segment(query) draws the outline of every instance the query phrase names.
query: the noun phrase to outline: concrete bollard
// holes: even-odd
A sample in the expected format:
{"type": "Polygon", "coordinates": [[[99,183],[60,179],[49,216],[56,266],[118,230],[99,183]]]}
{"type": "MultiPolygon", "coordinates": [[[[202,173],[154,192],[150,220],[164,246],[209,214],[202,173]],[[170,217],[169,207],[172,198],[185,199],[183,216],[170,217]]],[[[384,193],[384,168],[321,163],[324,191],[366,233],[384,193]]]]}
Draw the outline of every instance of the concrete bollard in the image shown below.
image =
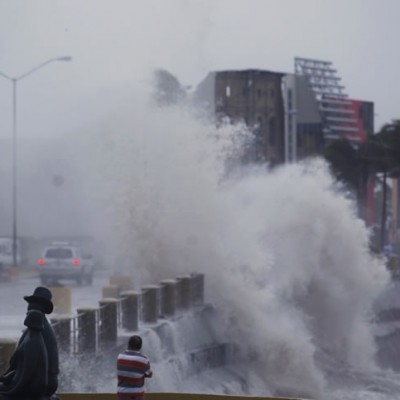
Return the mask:
{"type": "Polygon", "coordinates": [[[117,338],[117,306],[118,300],[111,298],[106,298],[99,301],[100,308],[100,317],[99,346],[108,348],[116,344],[117,338]]]}
{"type": "Polygon", "coordinates": [[[102,289],[102,298],[104,299],[109,298],[118,299],[120,296],[120,291],[118,286],[116,285],[107,285],[109,286],[104,286],[102,289]]]}
{"type": "Polygon", "coordinates": [[[71,318],[67,317],[51,317],[51,323],[57,339],[59,351],[67,354],[71,354],[71,318]]]}
{"type": "Polygon", "coordinates": [[[179,311],[183,309],[182,304],[182,279],[183,278],[179,277],[175,279],[176,285],[176,311],[179,311]]]}
{"type": "Polygon", "coordinates": [[[148,323],[153,323],[157,322],[158,317],[159,313],[159,307],[158,296],[159,286],[155,285],[150,285],[142,287],[142,318],[143,322],[148,323]]]}
{"type": "Polygon", "coordinates": [[[183,309],[186,310],[190,309],[192,304],[192,280],[191,276],[185,276],[183,277],[182,278],[182,283],[181,287],[182,293],[182,302],[181,304],[183,309]]]}
{"type": "Polygon", "coordinates": [[[12,279],[18,278],[20,275],[20,268],[19,268],[16,266],[12,266],[9,271],[9,277],[12,279]]]}
{"type": "Polygon", "coordinates": [[[54,314],[71,314],[71,289],[68,287],[50,287],[49,289],[52,294],[52,301],[54,305],[54,314]]]}
{"type": "Polygon", "coordinates": [[[2,374],[8,369],[9,365],[9,361],[14,352],[16,348],[16,341],[12,339],[0,339],[0,374],[2,374]]]}
{"type": "Polygon", "coordinates": [[[192,281],[192,305],[203,305],[204,303],[204,274],[200,273],[193,273],[192,275],[191,273],[192,281]]]}
{"type": "Polygon", "coordinates": [[[177,283],[177,290],[178,308],[182,310],[187,310],[190,308],[192,295],[191,294],[191,277],[189,276],[183,276],[176,279],[177,283]]]}
{"type": "Polygon", "coordinates": [[[97,340],[96,333],[96,308],[81,308],[77,309],[78,319],[78,350],[79,354],[86,353],[92,353],[96,351],[96,344],[97,340]]]}
{"type": "Polygon", "coordinates": [[[109,281],[110,285],[114,285],[118,286],[118,287],[121,292],[123,291],[134,290],[134,286],[132,278],[130,276],[118,275],[114,275],[110,277],[109,281]]]}
{"type": "Polygon", "coordinates": [[[169,280],[165,280],[160,283],[160,315],[165,317],[169,317],[174,316],[176,307],[176,280],[170,279],[169,280]]]}
{"type": "Polygon", "coordinates": [[[140,292],[131,290],[121,292],[121,296],[122,300],[121,299],[122,315],[122,327],[129,331],[137,331],[139,324],[139,312],[140,292]]]}

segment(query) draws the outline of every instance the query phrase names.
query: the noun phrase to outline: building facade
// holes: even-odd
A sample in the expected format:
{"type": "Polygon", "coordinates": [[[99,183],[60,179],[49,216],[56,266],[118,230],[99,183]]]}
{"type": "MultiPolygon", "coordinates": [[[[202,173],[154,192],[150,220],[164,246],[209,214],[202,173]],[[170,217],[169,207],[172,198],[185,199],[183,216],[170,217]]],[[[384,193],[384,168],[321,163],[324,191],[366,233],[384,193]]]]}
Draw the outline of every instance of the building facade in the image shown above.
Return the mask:
{"type": "Polygon", "coordinates": [[[244,123],[254,135],[253,151],[251,156],[253,160],[275,164],[286,162],[295,162],[299,160],[321,154],[325,146],[335,139],[346,138],[356,147],[365,140],[374,131],[374,103],[365,101],[350,99],[345,92],[345,87],[340,84],[341,79],[331,62],[301,58],[295,58],[295,73],[281,73],[255,69],[243,70],[231,70],[212,72],[198,85],[194,95],[196,103],[212,117],[217,125],[223,123],[244,123]]]}
{"type": "Polygon", "coordinates": [[[210,73],[204,81],[200,83],[195,93],[196,101],[202,105],[215,119],[217,125],[225,122],[245,124],[254,135],[254,144],[251,157],[254,161],[266,161],[272,164],[284,162],[284,108],[281,88],[283,74],[269,71],[255,70],[251,69],[240,71],[221,71],[210,73]]]}
{"type": "Polygon", "coordinates": [[[374,105],[372,102],[350,99],[345,91],[345,87],[340,83],[341,79],[337,71],[333,66],[332,62],[295,57],[295,75],[304,77],[307,83],[308,88],[312,93],[317,106],[323,133],[323,138],[325,143],[342,138],[349,140],[352,144],[356,146],[365,141],[368,135],[373,133],[374,129],[374,105]]]}
{"type": "Polygon", "coordinates": [[[282,92],[284,101],[285,135],[285,162],[294,162],[314,155],[321,154],[324,144],[322,119],[318,108],[318,104],[305,76],[293,74],[287,74],[283,77],[282,92]]]}

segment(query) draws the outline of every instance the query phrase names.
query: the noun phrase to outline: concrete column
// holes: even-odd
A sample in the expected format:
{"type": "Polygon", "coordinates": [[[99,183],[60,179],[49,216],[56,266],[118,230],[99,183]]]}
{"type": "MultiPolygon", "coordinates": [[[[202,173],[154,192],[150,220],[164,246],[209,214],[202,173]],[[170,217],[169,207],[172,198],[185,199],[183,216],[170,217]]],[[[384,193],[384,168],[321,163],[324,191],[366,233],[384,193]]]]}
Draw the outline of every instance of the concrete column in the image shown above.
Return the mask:
{"type": "Polygon", "coordinates": [[[54,307],[54,314],[71,314],[71,289],[68,287],[50,287],[49,289],[53,295],[52,300],[54,307]]]}
{"type": "Polygon", "coordinates": [[[192,295],[191,294],[192,290],[191,289],[191,277],[189,276],[184,276],[176,278],[177,284],[177,291],[178,307],[182,310],[187,310],[190,308],[191,304],[192,295]]]}
{"type": "Polygon", "coordinates": [[[187,310],[191,308],[192,304],[192,278],[189,274],[189,276],[184,276],[182,279],[182,287],[181,285],[182,293],[182,303],[183,309],[187,310]]]}
{"type": "Polygon", "coordinates": [[[113,285],[104,286],[102,289],[102,298],[104,299],[109,298],[118,299],[120,296],[120,291],[118,286],[113,284],[113,285]]]}
{"type": "Polygon", "coordinates": [[[192,305],[203,305],[204,303],[204,274],[200,273],[193,273],[192,275],[191,273],[192,281],[192,305]]]}
{"type": "Polygon", "coordinates": [[[165,280],[160,283],[160,315],[166,317],[170,317],[175,314],[176,306],[176,280],[170,279],[169,280],[165,280]]]}
{"type": "Polygon", "coordinates": [[[96,335],[96,308],[81,308],[77,309],[78,319],[78,350],[79,354],[86,353],[92,353],[96,351],[97,336],[96,335]]]}
{"type": "Polygon", "coordinates": [[[9,365],[9,361],[16,348],[16,341],[12,339],[0,339],[0,374],[2,374],[8,369],[9,365]]]}
{"type": "Polygon", "coordinates": [[[122,292],[123,291],[134,290],[134,287],[133,280],[130,276],[120,275],[114,275],[109,278],[109,281],[110,285],[114,285],[118,286],[120,291],[122,292]]]}
{"type": "Polygon", "coordinates": [[[183,278],[179,277],[175,279],[176,285],[176,311],[179,311],[183,309],[182,302],[182,279],[183,278]]]}
{"type": "Polygon", "coordinates": [[[100,310],[99,313],[100,317],[99,332],[99,347],[107,346],[109,348],[110,345],[115,345],[117,338],[117,306],[118,300],[111,298],[106,298],[99,301],[100,310]]]}
{"type": "Polygon", "coordinates": [[[139,311],[140,293],[132,290],[121,292],[122,322],[123,328],[129,331],[137,331],[139,324],[139,311]]]}
{"type": "Polygon", "coordinates": [[[148,323],[153,323],[157,322],[159,313],[159,303],[158,298],[159,286],[155,285],[149,285],[142,288],[142,318],[143,322],[148,323]]]}
{"type": "Polygon", "coordinates": [[[58,345],[59,351],[69,354],[71,353],[71,318],[67,317],[54,317],[51,319],[51,323],[56,336],[58,345]]]}

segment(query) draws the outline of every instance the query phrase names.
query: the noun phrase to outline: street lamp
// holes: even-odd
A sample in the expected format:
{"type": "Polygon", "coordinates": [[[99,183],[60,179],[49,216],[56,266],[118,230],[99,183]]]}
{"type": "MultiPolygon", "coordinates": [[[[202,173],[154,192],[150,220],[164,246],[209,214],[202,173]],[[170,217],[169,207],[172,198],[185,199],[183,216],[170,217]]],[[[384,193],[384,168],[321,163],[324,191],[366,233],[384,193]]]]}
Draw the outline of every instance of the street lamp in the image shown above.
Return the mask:
{"type": "Polygon", "coordinates": [[[52,58],[40,64],[17,77],[12,77],[4,73],[0,72],[0,76],[1,76],[12,82],[13,96],[13,142],[12,146],[13,150],[12,182],[12,204],[13,208],[12,221],[12,247],[13,267],[18,267],[17,254],[17,179],[17,110],[17,82],[22,79],[50,63],[58,61],[68,62],[73,58],[69,56],[63,56],[52,58]]]}

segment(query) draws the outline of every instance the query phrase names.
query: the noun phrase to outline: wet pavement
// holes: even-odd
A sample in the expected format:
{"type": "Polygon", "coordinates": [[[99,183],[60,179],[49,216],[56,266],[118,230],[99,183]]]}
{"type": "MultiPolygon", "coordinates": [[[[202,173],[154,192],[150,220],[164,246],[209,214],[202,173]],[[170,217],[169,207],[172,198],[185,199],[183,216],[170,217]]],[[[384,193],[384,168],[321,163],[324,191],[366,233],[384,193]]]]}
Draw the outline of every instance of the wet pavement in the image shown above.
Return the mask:
{"type": "MultiPolygon", "coordinates": [[[[0,285],[0,339],[5,338],[18,339],[24,327],[23,322],[26,313],[27,305],[23,297],[32,294],[36,286],[40,286],[40,282],[37,276],[34,272],[26,271],[22,271],[19,276],[1,280],[0,285]]],[[[74,314],[77,308],[86,307],[98,307],[98,303],[102,296],[102,288],[109,284],[109,273],[105,271],[99,271],[94,277],[92,286],[77,286],[74,282],[70,285],[64,285],[71,288],[71,313],[74,314]]]]}

